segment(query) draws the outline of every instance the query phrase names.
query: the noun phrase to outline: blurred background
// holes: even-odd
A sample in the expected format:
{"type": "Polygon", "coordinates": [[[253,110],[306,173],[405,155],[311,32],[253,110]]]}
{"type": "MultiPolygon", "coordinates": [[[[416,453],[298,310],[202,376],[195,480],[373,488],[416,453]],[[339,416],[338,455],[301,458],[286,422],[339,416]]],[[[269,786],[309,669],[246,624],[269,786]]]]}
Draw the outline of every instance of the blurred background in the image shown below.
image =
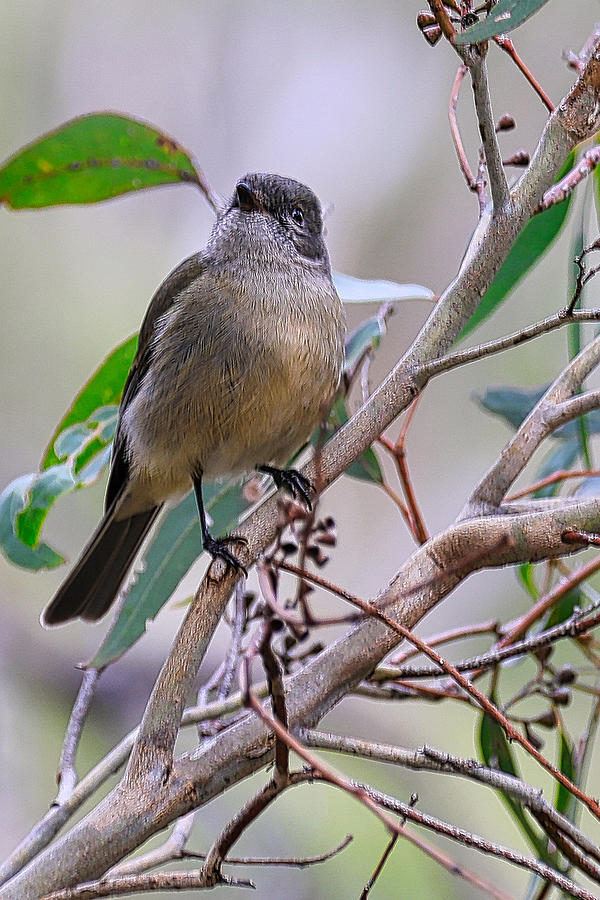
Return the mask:
{"type": "MultiPolygon", "coordinates": [[[[253,170],[280,172],[310,184],[327,208],[328,243],[334,268],[349,274],[421,283],[440,293],[455,274],[478,212],[458,169],[447,126],[447,103],[458,60],[445,44],[430,49],[415,27],[418,0],[353,1],[203,0],[11,2],[3,1],[0,41],[0,159],[77,114],[112,109],[149,121],[191,150],[216,190],[229,195],[238,176],[253,170]]],[[[13,478],[36,469],[47,440],[77,390],[112,348],[137,329],[155,287],[180,260],[206,243],[213,215],[197,190],[180,184],[95,205],[25,212],[0,211],[3,278],[0,357],[3,451],[0,458],[0,490],[13,478]]],[[[64,575],[64,570],[34,575],[0,562],[0,789],[2,798],[1,857],[6,856],[46,810],[55,793],[54,775],[66,722],[79,682],[77,663],[90,658],[107,624],[43,631],[37,617],[64,575]]],[[[491,383],[538,385],[553,379],[567,358],[565,335],[557,333],[515,352],[460,370],[429,385],[410,431],[408,459],[417,495],[431,533],[453,521],[472,487],[510,436],[507,427],[480,411],[470,395],[491,383]]],[[[268,868],[242,872],[257,881],[257,898],[356,897],[373,870],[387,840],[381,825],[354,801],[329,788],[315,787],[290,791],[256,823],[234,852],[264,856],[319,854],[351,832],[356,839],[340,858],[304,871],[268,868]]],[[[345,477],[328,491],[321,508],[338,522],[339,546],[326,574],[365,598],[374,595],[392,577],[414,546],[397,510],[381,490],[345,477]]],[[[105,672],[83,738],[79,767],[82,773],[136,723],[184,611],[171,602],[132,652],[105,672]]],[[[414,748],[429,743],[464,757],[475,755],[474,716],[465,706],[346,701],[327,718],[324,727],[414,748]]],[[[339,761],[344,770],[406,800],[417,791],[420,809],[524,850],[524,843],[492,794],[401,770],[339,761]]],[[[560,56],[565,48],[580,49],[600,12],[597,0],[575,4],[552,2],[513,35],[517,48],[555,102],[563,96],[574,77],[560,56]]],[[[421,624],[421,635],[466,622],[517,614],[527,602],[511,570],[474,576],[421,624]]],[[[564,239],[476,337],[477,343],[553,312],[566,302],[568,239],[564,239]]],[[[501,138],[504,153],[534,149],[547,112],[508,59],[494,47],[489,62],[495,115],[511,112],[519,127],[501,138]]],[[[476,891],[399,841],[372,896],[481,897],[476,891]]],[[[72,561],[99,519],[104,483],[58,502],[45,527],[47,541],[72,561]]],[[[374,385],[403,353],[431,308],[420,301],[399,306],[372,372],[374,385]]],[[[193,849],[205,850],[229,816],[264,779],[264,772],[201,811],[191,842],[193,849]]],[[[438,846],[515,894],[522,895],[529,878],[520,871],[450,845],[438,846]]],[[[478,146],[466,81],[458,113],[473,166],[478,146]]],[[[222,657],[223,643],[216,640],[203,671],[207,675],[222,657]]],[[[202,570],[202,564],[183,583],[177,597],[190,596],[202,570]]],[[[354,305],[347,313],[350,327],[375,310],[354,305]]],[[[525,774],[552,791],[537,769],[524,766],[525,774]]],[[[472,640],[465,653],[483,646],[472,640]]]]}

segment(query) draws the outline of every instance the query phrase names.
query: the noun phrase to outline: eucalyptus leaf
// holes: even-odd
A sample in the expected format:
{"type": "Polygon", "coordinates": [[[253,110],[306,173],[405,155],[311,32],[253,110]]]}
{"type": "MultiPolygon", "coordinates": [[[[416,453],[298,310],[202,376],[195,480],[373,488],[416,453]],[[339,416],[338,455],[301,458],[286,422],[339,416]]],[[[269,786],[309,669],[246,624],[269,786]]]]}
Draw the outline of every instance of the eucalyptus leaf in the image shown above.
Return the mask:
{"type": "Polygon", "coordinates": [[[62,204],[94,203],[128,192],[176,182],[198,182],[198,176],[189,154],[168,136],[144,122],[114,113],[95,113],[75,118],[26,146],[7,161],[0,170],[0,200],[15,209],[43,207],[62,204]]]}
{"type": "MultiPolygon", "coordinates": [[[[576,438],[561,441],[544,458],[536,474],[537,480],[542,480],[556,472],[570,469],[576,460],[579,454],[580,445],[576,438]]],[[[548,497],[557,494],[561,485],[559,481],[536,490],[534,497],[548,497]]]]}
{"type": "Polygon", "coordinates": [[[28,545],[21,540],[17,532],[17,519],[27,509],[30,499],[30,493],[38,476],[37,472],[27,475],[21,476],[10,483],[0,495],[0,548],[6,557],[13,563],[23,568],[31,570],[39,570],[45,568],[53,568],[64,562],[64,558],[47,544],[40,542],[33,546],[28,545]]]}
{"type": "MultiPolygon", "coordinates": [[[[576,775],[573,757],[573,749],[571,741],[563,729],[559,729],[559,768],[562,774],[572,781],[576,781],[576,775]]],[[[576,803],[575,799],[571,792],[563,785],[559,782],[556,784],[555,807],[557,811],[573,822],[572,818],[576,803]]]]}
{"type": "MultiPolygon", "coordinates": [[[[486,292],[480,304],[465,326],[458,340],[462,339],[492,314],[497,307],[503,302],[526,274],[539,260],[558,236],[565,222],[572,198],[570,193],[566,199],[533,216],[526,224],[517,237],[504,261],[486,292]]],[[[573,166],[576,154],[574,150],[568,157],[557,176],[555,182],[561,180],[573,166]]]]}
{"type": "MultiPolygon", "coordinates": [[[[370,446],[362,455],[345,470],[345,474],[358,479],[383,485],[383,476],[376,455],[370,446]]],[[[348,421],[349,415],[345,399],[340,393],[333,405],[323,434],[319,429],[311,438],[311,443],[316,447],[320,446],[323,441],[328,439],[348,421]]]]}
{"type": "MultiPolygon", "coordinates": [[[[480,749],[484,763],[491,768],[499,770],[520,779],[519,771],[510,746],[503,730],[497,721],[487,714],[483,713],[480,721],[479,736],[480,749]]],[[[534,828],[520,804],[505,792],[500,792],[503,800],[513,817],[539,858],[552,865],[553,861],[552,856],[548,851],[546,841],[534,828]]],[[[495,696],[489,698],[495,703],[495,696]]]]}
{"type": "Polygon", "coordinates": [[[549,0],[499,0],[486,17],[467,28],[464,32],[455,34],[454,43],[461,45],[472,43],[480,43],[500,34],[512,31],[537,12],[549,0]]]}
{"type": "Polygon", "coordinates": [[[385,280],[375,280],[361,279],[333,271],[332,276],[336,289],[341,300],[346,303],[396,301],[419,300],[432,301],[435,297],[434,293],[429,289],[423,286],[409,283],[401,284],[385,280]]]}
{"type": "Polygon", "coordinates": [[[533,600],[538,600],[539,592],[535,580],[535,567],[533,563],[529,562],[519,565],[517,571],[519,579],[525,589],[533,600]]]}
{"type": "Polygon", "coordinates": [[[512,428],[517,429],[546,392],[550,385],[546,385],[540,388],[526,388],[507,386],[488,387],[483,394],[474,392],[472,396],[485,410],[504,419],[512,428]]]}
{"type": "MultiPolygon", "coordinates": [[[[129,589],[120,613],[94,657],[87,665],[101,669],[119,657],[144,634],[148,620],[154,618],[173,593],[179,583],[202,552],[202,543],[197,506],[194,495],[191,491],[176,507],[168,511],[161,520],[156,533],[145,555],[143,568],[129,589]]],[[[237,525],[242,514],[251,504],[245,498],[240,484],[226,486],[208,483],[204,488],[205,507],[212,520],[212,530],[215,535],[227,534],[237,525]]]]}
{"type": "Polygon", "coordinates": [[[344,365],[343,370],[345,374],[352,373],[357,364],[368,350],[373,350],[377,348],[386,331],[386,325],[383,317],[373,316],[362,322],[348,337],[346,341],[344,365]]]}
{"type": "Polygon", "coordinates": [[[78,393],[67,411],[57,426],[44,453],[40,468],[45,469],[57,463],[59,459],[56,452],[55,445],[58,438],[70,426],[88,421],[89,417],[103,407],[117,406],[121,399],[123,388],[137,349],[138,336],[134,335],[116,347],[102,363],[78,393]]]}

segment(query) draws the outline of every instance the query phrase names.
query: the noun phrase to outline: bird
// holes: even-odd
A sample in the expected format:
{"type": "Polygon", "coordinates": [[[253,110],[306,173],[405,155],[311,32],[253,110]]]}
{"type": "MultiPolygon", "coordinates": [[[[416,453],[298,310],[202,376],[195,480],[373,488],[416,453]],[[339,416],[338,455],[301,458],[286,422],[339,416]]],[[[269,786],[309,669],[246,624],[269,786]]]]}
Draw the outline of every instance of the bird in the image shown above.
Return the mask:
{"type": "Polygon", "coordinates": [[[232,198],[218,213],[206,247],[186,259],[168,275],[153,296],[140,328],[138,348],[124,387],[112,451],[103,518],[64,582],[42,614],[42,625],[53,626],[79,617],[92,622],[102,617],[120,593],[139,550],[164,505],[194,490],[197,502],[203,549],[239,571],[246,570],[230,547],[242,539],[232,535],[214,538],[210,533],[202,495],[202,481],[238,477],[255,470],[271,475],[276,485],[310,506],[311,483],[303,474],[284,466],[328,412],[340,381],[344,355],[345,325],[343,308],[332,279],[319,200],[310,188],[295,180],[275,174],[249,173],[237,181],[232,198]]]}

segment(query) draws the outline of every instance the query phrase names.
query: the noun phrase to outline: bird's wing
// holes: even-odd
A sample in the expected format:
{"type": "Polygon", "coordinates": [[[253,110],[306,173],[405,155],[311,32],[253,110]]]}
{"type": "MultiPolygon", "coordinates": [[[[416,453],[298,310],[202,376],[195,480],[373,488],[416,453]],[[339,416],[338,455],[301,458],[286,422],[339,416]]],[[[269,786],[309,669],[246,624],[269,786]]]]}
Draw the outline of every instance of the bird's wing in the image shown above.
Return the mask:
{"type": "Polygon", "coordinates": [[[153,350],[153,338],[155,323],[176,301],[178,297],[185,288],[202,274],[204,268],[203,255],[197,252],[185,260],[169,274],[154,294],[141,326],[139,336],[138,349],[127,378],[124,388],[119,411],[119,420],[114,439],[110,471],[105,500],[105,510],[109,509],[128,480],[129,466],[126,453],[125,440],[121,427],[122,415],[124,411],[135,396],[151,362],[153,350]]]}

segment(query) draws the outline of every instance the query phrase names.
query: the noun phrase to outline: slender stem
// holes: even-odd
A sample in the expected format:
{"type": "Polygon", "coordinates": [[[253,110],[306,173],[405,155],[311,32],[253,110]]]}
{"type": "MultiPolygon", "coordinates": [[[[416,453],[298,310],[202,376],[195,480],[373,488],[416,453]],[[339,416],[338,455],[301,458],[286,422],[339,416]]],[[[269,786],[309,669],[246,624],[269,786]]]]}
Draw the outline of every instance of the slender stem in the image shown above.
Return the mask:
{"type": "Polygon", "coordinates": [[[59,789],[55,803],[60,806],[70,797],[77,782],[77,775],[75,767],[75,760],[84,724],[94,693],[97,682],[102,670],[91,668],[84,671],[81,685],[70,718],[65,735],[59,763],[58,772],[59,789]]]}
{"type": "Polygon", "coordinates": [[[489,178],[494,212],[506,209],[510,199],[510,194],[499,148],[489,93],[486,62],[484,57],[479,57],[470,67],[477,118],[482,141],[489,178]]]}
{"type": "Polygon", "coordinates": [[[425,367],[428,377],[432,377],[460,366],[517,346],[534,338],[570,323],[600,321],[600,309],[574,310],[570,313],[563,309],[557,313],[540,320],[521,330],[461,351],[456,351],[426,363],[425,367]]]}
{"type": "Polygon", "coordinates": [[[452,88],[450,97],[448,114],[451,134],[458,159],[460,168],[464,176],[470,190],[477,191],[477,184],[470,167],[466,154],[458,126],[456,113],[458,98],[461,86],[468,69],[466,65],[462,64],[458,68],[452,88]]]}
{"type": "Polygon", "coordinates": [[[551,114],[554,109],[554,105],[539,83],[534,77],[517,52],[511,40],[505,36],[501,35],[494,36],[495,43],[505,52],[509,55],[512,60],[522,73],[538,95],[543,103],[551,114]]]}

